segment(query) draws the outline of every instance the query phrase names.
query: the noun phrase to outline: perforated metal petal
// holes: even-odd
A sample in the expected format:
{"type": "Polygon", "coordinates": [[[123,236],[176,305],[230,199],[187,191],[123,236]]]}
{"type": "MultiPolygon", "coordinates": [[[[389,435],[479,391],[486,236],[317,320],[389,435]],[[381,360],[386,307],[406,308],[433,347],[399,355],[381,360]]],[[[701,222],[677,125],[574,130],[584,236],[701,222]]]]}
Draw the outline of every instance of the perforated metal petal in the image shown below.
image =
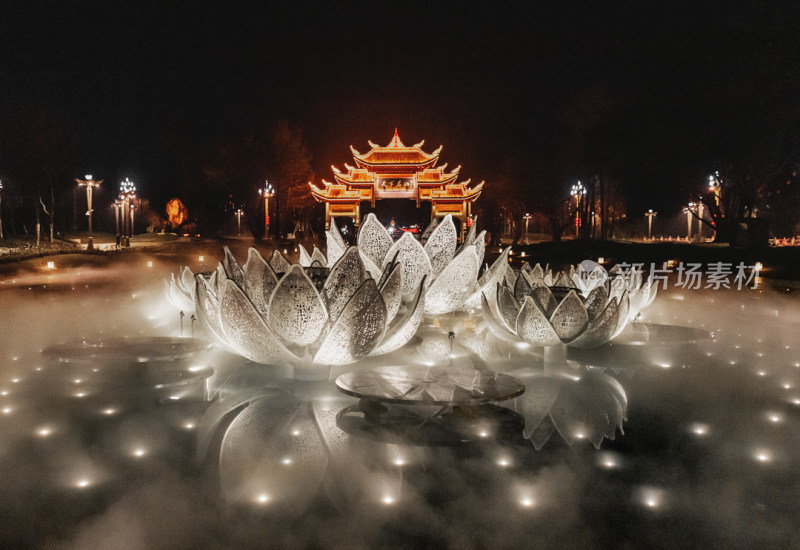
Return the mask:
{"type": "Polygon", "coordinates": [[[225,272],[228,278],[231,279],[239,285],[243,285],[243,277],[244,279],[243,270],[227,246],[224,246],[224,258],[222,264],[225,272]]]}
{"type": "Polygon", "coordinates": [[[325,257],[319,249],[315,246],[312,253],[311,258],[311,263],[318,262],[323,267],[327,267],[327,261],[325,257]]]}
{"type": "Polygon", "coordinates": [[[248,258],[243,270],[244,272],[244,291],[251,300],[259,312],[267,318],[269,300],[274,289],[278,283],[278,278],[268,263],[255,248],[248,249],[248,258]]]}
{"type": "Polygon", "coordinates": [[[368,278],[362,284],[348,302],[324,339],[322,344],[313,359],[314,363],[334,365],[350,363],[364,356],[374,349],[383,336],[386,328],[386,308],[374,279],[368,278]]]}
{"type": "Polygon", "coordinates": [[[445,268],[427,290],[425,312],[431,314],[441,314],[448,313],[463,305],[474,289],[477,277],[479,264],[474,245],[469,245],[462,250],[445,268]]]}
{"type": "Polygon", "coordinates": [[[481,299],[481,293],[485,294],[488,300],[493,302],[496,298],[496,284],[502,280],[505,274],[511,247],[507,247],[498,257],[492,265],[481,277],[478,281],[476,291],[469,298],[465,305],[470,308],[476,308],[480,307],[481,299]]]}
{"type": "Polygon", "coordinates": [[[521,305],[524,300],[525,296],[529,295],[533,287],[533,284],[527,271],[521,269],[513,288],[513,294],[519,305],[521,305]]]}
{"type": "Polygon", "coordinates": [[[300,345],[306,345],[316,341],[327,321],[328,315],[325,305],[314,284],[299,264],[294,264],[287,274],[282,277],[273,291],[269,304],[269,313],[270,325],[276,335],[285,340],[300,345]]]}
{"type": "Polygon", "coordinates": [[[388,252],[384,261],[384,264],[396,257],[398,262],[403,266],[403,293],[408,294],[416,292],[420,282],[424,276],[428,281],[432,270],[428,256],[421,244],[415,239],[411,233],[404,233],[399,240],[394,243],[388,252]]]}
{"type": "Polygon", "coordinates": [[[535,283],[529,295],[548,319],[551,317],[558,304],[550,289],[542,283],[535,283]]]}
{"type": "Polygon", "coordinates": [[[356,291],[367,277],[367,272],[357,247],[349,247],[332,268],[325,282],[322,293],[331,321],[335,321],[339,316],[345,306],[356,291]]]}
{"type": "Polygon", "coordinates": [[[277,275],[288,273],[287,272],[291,269],[291,263],[287,260],[285,256],[277,250],[273,250],[268,262],[277,275]]]}
{"type": "Polygon", "coordinates": [[[331,231],[326,231],[326,242],[327,258],[329,265],[333,265],[339,260],[346,250],[346,247],[340,247],[336,238],[334,238],[331,231]]]}
{"type": "Polygon", "coordinates": [[[531,297],[527,295],[516,320],[516,332],[519,337],[532,344],[538,346],[548,346],[561,344],[561,340],[548,319],[543,313],[531,297]]]}
{"type": "Polygon", "coordinates": [[[390,353],[400,348],[410,341],[417,331],[423,318],[424,314],[426,295],[424,287],[426,281],[422,280],[420,283],[416,297],[405,316],[396,320],[394,324],[387,330],[386,334],[378,345],[369,355],[375,356],[390,353]]]}
{"type": "Polygon", "coordinates": [[[509,327],[515,327],[517,318],[519,314],[521,306],[509,289],[504,285],[498,283],[497,288],[497,306],[504,320],[509,327]]]}
{"type": "Polygon", "coordinates": [[[194,297],[194,291],[195,285],[194,274],[188,266],[185,266],[181,273],[179,281],[179,286],[184,293],[188,296],[192,298],[194,297]]]}
{"type": "Polygon", "coordinates": [[[309,267],[311,264],[311,257],[310,255],[302,244],[298,244],[299,252],[299,258],[298,262],[301,266],[305,267],[309,267]]]}
{"type": "Polygon", "coordinates": [[[394,241],[386,229],[380,222],[374,214],[370,212],[362,224],[358,234],[357,245],[363,256],[366,256],[375,266],[382,266],[387,253],[394,241]]]}
{"type": "Polygon", "coordinates": [[[596,318],[605,307],[608,302],[608,296],[605,287],[600,286],[593,289],[588,295],[586,299],[585,306],[590,319],[596,318]]]}
{"type": "MultiPolygon", "coordinates": [[[[613,336],[618,323],[619,312],[619,308],[616,300],[611,300],[601,312],[589,322],[588,328],[569,345],[585,349],[590,349],[607,343],[613,336]]],[[[598,287],[593,293],[599,290],[605,291],[603,287],[598,287]]]]}
{"type": "Polygon", "coordinates": [[[585,307],[575,291],[571,290],[563,300],[559,304],[550,319],[552,325],[561,340],[566,342],[570,341],[583,332],[589,322],[589,318],[585,307]]]}
{"type": "Polygon", "coordinates": [[[457,241],[457,232],[451,215],[447,215],[432,232],[424,245],[424,249],[430,259],[431,267],[431,276],[433,280],[441,273],[454,257],[457,241]]]}
{"type": "Polygon", "coordinates": [[[255,307],[240,288],[232,280],[227,280],[221,283],[225,287],[220,305],[220,320],[223,332],[228,343],[232,345],[240,354],[254,362],[268,364],[296,360],[295,356],[283,345],[266,323],[255,307]]]}
{"type": "Polygon", "coordinates": [[[385,279],[379,287],[382,297],[387,308],[387,325],[393,320],[400,307],[402,299],[402,291],[403,287],[402,282],[402,266],[398,264],[391,264],[392,266],[388,274],[385,279]]]}

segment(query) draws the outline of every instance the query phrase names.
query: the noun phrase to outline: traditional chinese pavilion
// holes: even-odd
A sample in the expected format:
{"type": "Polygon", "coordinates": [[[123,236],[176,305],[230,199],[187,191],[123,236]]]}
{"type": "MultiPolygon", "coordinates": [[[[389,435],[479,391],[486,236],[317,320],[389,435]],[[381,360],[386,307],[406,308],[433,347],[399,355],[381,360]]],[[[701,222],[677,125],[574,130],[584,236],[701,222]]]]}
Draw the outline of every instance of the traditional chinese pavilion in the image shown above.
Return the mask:
{"type": "MultiPolygon", "coordinates": [[[[345,164],[346,173],[332,166],[335,182],[322,181],[323,188],[310,183],[312,195],[317,201],[325,203],[326,229],[329,228],[331,217],[346,216],[354,219],[356,226],[360,225],[360,203],[368,200],[373,208],[377,199],[402,199],[415,200],[418,208],[422,201],[431,201],[431,219],[450,214],[464,222],[471,214],[471,205],[480,195],[484,182],[469,188],[470,179],[456,184],[460,169],[460,165],[448,173],[446,164],[436,167],[442,147],[428,153],[422,150],[424,140],[410,147],[403,145],[396,130],[388,146],[382,147],[369,140],[370,150],[363,155],[351,146],[356,167],[345,164]]],[[[462,234],[467,224],[462,223],[462,234]]]]}

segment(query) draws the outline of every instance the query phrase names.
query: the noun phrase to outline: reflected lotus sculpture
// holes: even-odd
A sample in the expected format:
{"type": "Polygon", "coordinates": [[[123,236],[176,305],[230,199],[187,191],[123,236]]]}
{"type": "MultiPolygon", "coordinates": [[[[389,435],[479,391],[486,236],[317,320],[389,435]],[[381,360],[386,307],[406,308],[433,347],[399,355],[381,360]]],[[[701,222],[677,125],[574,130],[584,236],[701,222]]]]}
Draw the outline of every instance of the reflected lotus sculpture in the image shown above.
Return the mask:
{"type": "Polygon", "coordinates": [[[354,362],[363,357],[388,353],[406,344],[415,333],[422,319],[425,301],[423,276],[408,303],[403,305],[404,273],[401,265],[394,261],[387,263],[377,279],[370,276],[356,247],[347,248],[330,270],[321,266],[321,261],[312,261],[310,267],[290,263],[279,251],[274,251],[268,261],[255,249],[250,247],[246,264],[242,268],[226,246],[224,259],[213,274],[195,274],[195,304],[199,320],[218,341],[235,352],[257,363],[272,364],[279,363],[336,365],[354,362]]]}
{"type": "MultiPolygon", "coordinates": [[[[447,216],[439,223],[432,223],[423,234],[424,245],[410,233],[405,233],[395,242],[389,233],[373,214],[369,214],[362,225],[358,235],[358,249],[368,272],[377,279],[389,263],[396,262],[403,267],[403,295],[414,293],[424,279],[426,283],[425,314],[442,314],[451,312],[463,305],[469,296],[475,292],[476,281],[485,250],[484,239],[485,231],[477,235],[474,222],[461,247],[457,249],[457,231],[451,216],[447,216]]],[[[344,242],[332,222],[332,230],[328,232],[328,254],[337,254],[344,242]]]]}
{"type": "Polygon", "coordinates": [[[523,377],[526,388],[526,392],[515,400],[515,410],[525,418],[524,436],[531,441],[536,450],[540,450],[554,432],[558,432],[567,445],[572,445],[576,439],[586,439],[599,449],[604,438],[615,439],[617,429],[624,435],[623,425],[627,412],[627,397],[624,389],[617,380],[605,373],[595,372],[578,373],[564,370],[560,372],[539,374],[523,377]]]}

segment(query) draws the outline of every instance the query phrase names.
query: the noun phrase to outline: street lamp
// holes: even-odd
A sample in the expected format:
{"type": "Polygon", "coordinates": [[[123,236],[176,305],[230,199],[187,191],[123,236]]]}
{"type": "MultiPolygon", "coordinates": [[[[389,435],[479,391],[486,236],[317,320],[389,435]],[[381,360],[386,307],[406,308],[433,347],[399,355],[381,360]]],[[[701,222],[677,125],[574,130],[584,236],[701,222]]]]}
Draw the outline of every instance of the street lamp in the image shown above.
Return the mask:
{"type": "Polygon", "coordinates": [[[715,202],[716,206],[719,206],[720,196],[720,185],[719,172],[715,172],[713,175],[709,175],[708,186],[709,191],[713,192],[715,197],[715,202]]]}
{"type": "Polygon", "coordinates": [[[576,200],[576,207],[575,230],[575,235],[577,239],[579,235],[580,221],[580,206],[582,198],[585,194],[586,190],[579,180],[576,185],[575,183],[571,189],[571,194],[576,200]]]}
{"type": "Polygon", "coordinates": [[[93,250],[92,223],[92,187],[98,187],[104,180],[94,180],[92,175],[84,175],[85,180],[75,179],[79,186],[86,186],[87,192],[87,205],[88,227],[88,239],[87,250],[93,250]]]}
{"type": "Polygon", "coordinates": [[[133,205],[132,200],[136,198],[136,185],[126,177],[124,181],[120,183],[120,191],[119,200],[122,201],[122,212],[121,216],[124,245],[130,247],[130,239],[133,233],[133,205]]]}
{"type": "Polygon", "coordinates": [[[652,236],[651,237],[652,223],[652,218],[657,215],[657,212],[655,212],[651,209],[650,208],[646,214],[645,212],[645,216],[648,218],[648,240],[651,240],[652,236]]]}
{"type": "Polygon", "coordinates": [[[243,213],[242,209],[237,209],[235,213],[237,217],[237,227],[238,225],[237,235],[240,236],[241,234],[241,217],[243,213]]]}
{"type": "Polygon", "coordinates": [[[691,240],[692,220],[692,213],[696,210],[696,206],[694,202],[690,202],[687,207],[684,208],[684,210],[687,215],[687,241],[691,240]]]}
{"type": "Polygon", "coordinates": [[[528,226],[529,220],[531,216],[529,212],[524,215],[525,223],[525,244],[528,244],[528,226]]]}
{"type": "Polygon", "coordinates": [[[116,233],[116,244],[118,248],[121,244],[120,221],[120,210],[123,204],[118,198],[113,204],[112,202],[112,207],[115,211],[116,233]]]}
{"type": "Polygon", "coordinates": [[[269,221],[268,201],[270,197],[274,196],[274,189],[272,185],[267,181],[265,181],[265,186],[263,189],[259,189],[259,195],[263,197],[265,202],[265,228],[264,239],[268,239],[269,221]]]}

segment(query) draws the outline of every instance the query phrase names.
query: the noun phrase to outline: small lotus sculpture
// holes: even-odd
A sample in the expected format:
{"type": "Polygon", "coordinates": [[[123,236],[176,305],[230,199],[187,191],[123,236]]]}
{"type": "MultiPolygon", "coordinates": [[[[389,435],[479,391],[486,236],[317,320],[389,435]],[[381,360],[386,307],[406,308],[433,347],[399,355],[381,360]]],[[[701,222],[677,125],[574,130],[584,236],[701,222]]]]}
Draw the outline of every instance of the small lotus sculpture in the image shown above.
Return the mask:
{"type": "Polygon", "coordinates": [[[177,279],[173,273],[169,281],[165,281],[166,287],[165,291],[168,299],[175,307],[183,311],[194,311],[195,293],[195,276],[187,265],[179,272],[177,279]]]}
{"type": "MultiPolygon", "coordinates": [[[[477,235],[474,223],[461,247],[457,249],[457,232],[451,216],[447,216],[437,224],[433,222],[423,234],[424,243],[420,242],[410,233],[405,233],[395,242],[388,232],[373,214],[369,214],[362,225],[357,238],[359,252],[368,272],[377,279],[390,262],[398,262],[403,268],[403,295],[415,292],[423,280],[427,281],[425,304],[425,314],[442,314],[451,312],[462,306],[469,296],[475,292],[475,284],[485,251],[484,239],[485,231],[477,235]]],[[[329,255],[341,249],[343,241],[333,223],[328,235],[328,245],[329,255]]]]}
{"type": "Polygon", "coordinates": [[[403,268],[397,261],[388,262],[377,280],[369,275],[357,247],[348,247],[329,270],[316,261],[306,268],[299,264],[292,264],[276,250],[268,261],[254,248],[249,248],[247,261],[242,268],[226,246],[224,259],[213,274],[195,274],[195,303],[199,320],[221,343],[254,362],[269,364],[279,363],[336,365],[354,362],[365,356],[389,353],[406,344],[413,336],[422,320],[425,302],[424,279],[420,280],[411,301],[403,305],[403,268]],[[404,315],[397,316],[403,307],[404,315]]]}
{"type": "Polygon", "coordinates": [[[529,272],[523,270],[511,287],[506,280],[497,283],[493,301],[482,296],[484,309],[494,317],[493,329],[501,334],[509,333],[533,345],[546,347],[564,344],[580,348],[592,348],[604,344],[618,334],[627,323],[629,306],[628,290],[619,285],[613,286],[608,281],[590,291],[585,298],[569,276],[563,273],[557,276],[554,285],[547,286],[544,272],[538,265],[529,272]]]}

